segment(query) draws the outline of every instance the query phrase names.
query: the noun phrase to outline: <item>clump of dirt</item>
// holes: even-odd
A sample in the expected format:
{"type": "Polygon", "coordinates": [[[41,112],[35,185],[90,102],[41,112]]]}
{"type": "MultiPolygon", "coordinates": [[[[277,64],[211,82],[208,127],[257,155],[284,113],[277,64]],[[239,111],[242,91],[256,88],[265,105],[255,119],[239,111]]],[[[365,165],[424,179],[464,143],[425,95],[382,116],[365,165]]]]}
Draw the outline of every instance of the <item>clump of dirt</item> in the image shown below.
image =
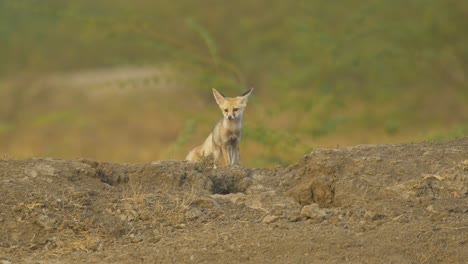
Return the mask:
{"type": "Polygon", "coordinates": [[[162,161],[149,164],[117,164],[82,159],[76,160],[42,159],[14,160],[4,157],[0,161],[0,260],[4,263],[165,263],[169,262],[286,263],[343,262],[366,263],[388,262],[403,263],[463,263],[468,257],[468,137],[444,141],[391,145],[370,145],[347,148],[317,150],[306,156],[296,164],[286,168],[268,169],[255,169],[238,166],[215,168],[209,163],[191,163],[183,161],[162,161]]]}

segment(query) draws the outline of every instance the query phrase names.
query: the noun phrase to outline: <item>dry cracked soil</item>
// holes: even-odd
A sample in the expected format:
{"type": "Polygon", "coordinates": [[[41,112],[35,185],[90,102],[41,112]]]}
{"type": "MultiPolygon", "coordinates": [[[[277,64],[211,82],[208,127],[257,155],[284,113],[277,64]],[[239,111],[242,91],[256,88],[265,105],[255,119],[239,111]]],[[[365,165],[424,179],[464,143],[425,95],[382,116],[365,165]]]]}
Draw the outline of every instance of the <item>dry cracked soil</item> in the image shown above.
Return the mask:
{"type": "Polygon", "coordinates": [[[450,140],[392,145],[363,145],[346,148],[317,150],[303,157],[298,163],[285,168],[259,169],[236,166],[213,168],[209,162],[193,163],[182,161],[160,161],[149,164],[116,164],[83,159],[71,160],[40,158],[21,160],[0,159],[0,264],[21,263],[465,263],[468,258],[468,137],[450,140]]]}

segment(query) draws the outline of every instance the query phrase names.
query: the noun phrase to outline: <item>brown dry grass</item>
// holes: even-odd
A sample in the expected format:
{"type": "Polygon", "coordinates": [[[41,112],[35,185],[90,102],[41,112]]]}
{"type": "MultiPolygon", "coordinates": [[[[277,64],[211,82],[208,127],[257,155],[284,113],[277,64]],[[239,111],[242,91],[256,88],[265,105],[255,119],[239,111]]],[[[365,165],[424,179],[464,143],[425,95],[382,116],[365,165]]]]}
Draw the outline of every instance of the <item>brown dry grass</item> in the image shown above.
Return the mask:
{"type": "Polygon", "coordinates": [[[12,155],[5,153],[0,153],[0,160],[11,160],[15,159],[12,155]]]}

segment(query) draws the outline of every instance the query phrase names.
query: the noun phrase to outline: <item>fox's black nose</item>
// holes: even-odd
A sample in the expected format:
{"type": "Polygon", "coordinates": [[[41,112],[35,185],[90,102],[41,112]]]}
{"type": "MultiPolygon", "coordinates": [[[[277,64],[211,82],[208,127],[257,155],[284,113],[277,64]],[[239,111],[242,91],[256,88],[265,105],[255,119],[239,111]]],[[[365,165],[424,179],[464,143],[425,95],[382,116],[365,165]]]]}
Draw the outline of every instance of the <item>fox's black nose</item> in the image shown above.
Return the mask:
{"type": "Polygon", "coordinates": [[[228,119],[231,120],[235,118],[231,115],[228,115],[228,119]]]}

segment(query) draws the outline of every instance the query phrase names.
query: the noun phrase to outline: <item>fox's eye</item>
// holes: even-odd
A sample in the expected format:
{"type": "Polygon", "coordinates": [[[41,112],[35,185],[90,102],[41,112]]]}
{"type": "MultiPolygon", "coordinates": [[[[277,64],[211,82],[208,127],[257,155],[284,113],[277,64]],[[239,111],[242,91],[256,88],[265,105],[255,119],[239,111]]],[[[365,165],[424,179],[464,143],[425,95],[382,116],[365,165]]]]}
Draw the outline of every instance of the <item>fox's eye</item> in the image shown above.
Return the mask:
{"type": "Polygon", "coordinates": [[[224,109],[224,113],[225,111],[227,114],[228,110],[229,109],[224,109]]]}
{"type": "Polygon", "coordinates": [[[233,108],[233,110],[234,112],[240,110],[237,108],[233,108]]]}

